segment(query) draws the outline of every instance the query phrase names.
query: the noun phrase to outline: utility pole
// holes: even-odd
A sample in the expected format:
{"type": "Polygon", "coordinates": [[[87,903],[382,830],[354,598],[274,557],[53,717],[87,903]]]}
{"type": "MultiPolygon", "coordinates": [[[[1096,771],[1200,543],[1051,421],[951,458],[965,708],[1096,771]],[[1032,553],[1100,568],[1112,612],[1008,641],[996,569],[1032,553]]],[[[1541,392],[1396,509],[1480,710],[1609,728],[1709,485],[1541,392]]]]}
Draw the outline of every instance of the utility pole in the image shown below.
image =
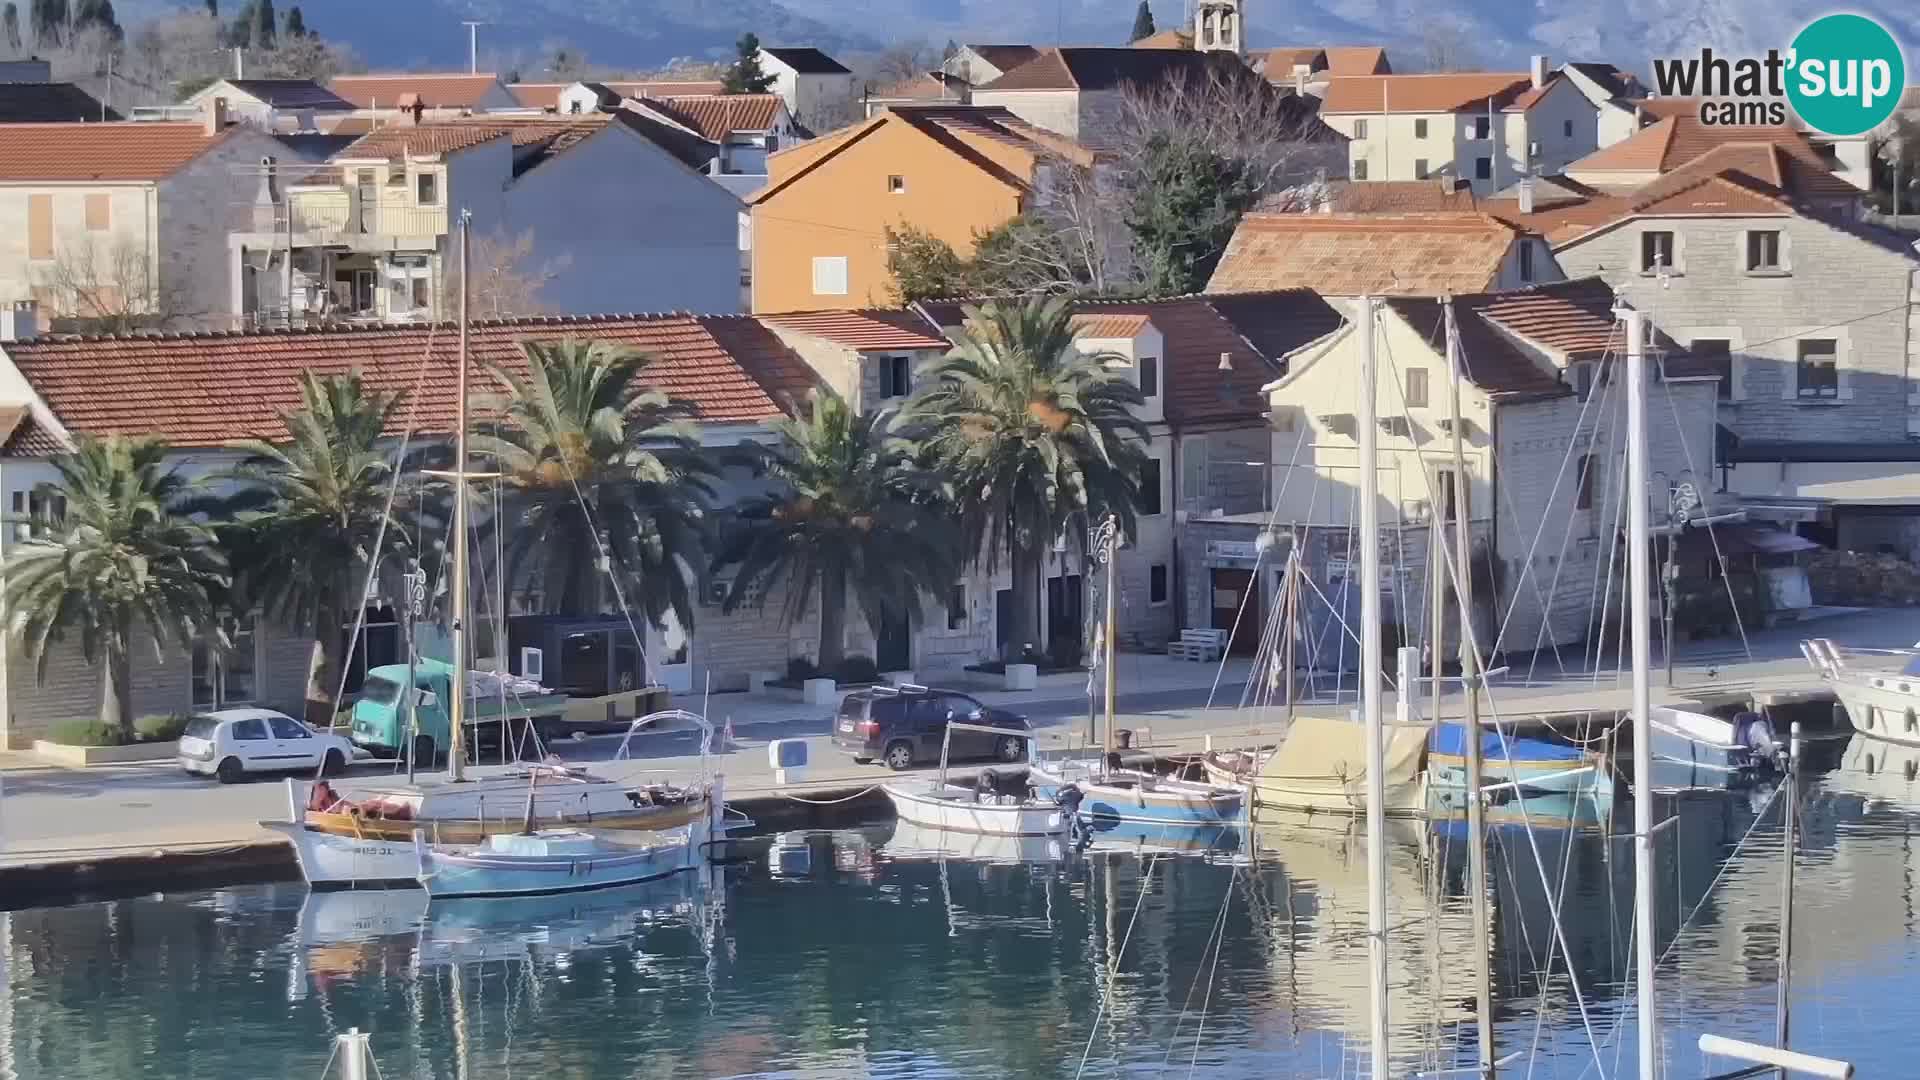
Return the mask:
{"type": "Polygon", "coordinates": [[[479,21],[463,21],[463,25],[469,30],[470,74],[477,74],[477,29],[486,23],[479,21]]]}

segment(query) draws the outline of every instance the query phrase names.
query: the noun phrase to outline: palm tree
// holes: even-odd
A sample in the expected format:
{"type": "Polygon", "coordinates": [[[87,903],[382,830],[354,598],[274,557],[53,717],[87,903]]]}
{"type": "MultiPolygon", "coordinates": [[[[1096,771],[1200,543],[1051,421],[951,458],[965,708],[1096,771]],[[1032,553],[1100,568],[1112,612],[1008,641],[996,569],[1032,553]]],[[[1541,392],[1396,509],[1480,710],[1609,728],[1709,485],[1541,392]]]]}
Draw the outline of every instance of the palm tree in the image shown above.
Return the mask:
{"type": "Polygon", "coordinates": [[[399,397],[367,389],[358,374],[323,376],[308,372],[300,377],[301,408],[282,416],[291,437],[283,446],[252,439],[232,444],[247,456],[227,475],[242,485],[240,492],[220,503],[231,523],[222,530],[235,566],[232,605],[237,609],[258,608],[284,625],[311,629],[306,719],[315,724],[331,724],[342,666],[341,631],[364,592],[366,571],[383,555],[407,550],[408,533],[399,518],[409,504],[393,488],[395,463],[379,445],[399,404],[399,397]]]}
{"type": "Polygon", "coordinates": [[[192,520],[179,510],[192,485],[164,463],[170,448],[162,440],[113,437],[102,441],[81,435],[73,451],[51,460],[60,480],[43,488],[48,497],[64,498],[64,512],[39,535],[18,546],[6,562],[4,592],[10,634],[22,644],[44,679],[50,646],[76,633],[87,662],[102,661],[100,722],[132,737],[129,655],[135,621],[143,623],[161,647],[185,645],[206,631],[219,636],[212,598],[229,584],[226,562],[209,527],[192,520]]]}
{"type": "Polygon", "coordinates": [[[601,575],[609,577],[618,598],[641,609],[652,624],[661,626],[670,610],[688,630],[694,620],[688,584],[701,563],[714,467],[702,454],[689,422],[692,408],[641,382],[650,359],[613,342],[572,340],[525,344],[526,374],[498,365],[490,369],[508,388],[505,422],[496,435],[471,438],[472,452],[499,460],[508,498],[505,547],[510,582],[538,571],[549,611],[578,613],[602,608],[601,575]]]}
{"type": "Polygon", "coordinates": [[[732,612],[753,597],[762,597],[783,579],[790,581],[784,615],[789,624],[805,612],[816,592],[821,598],[820,639],[816,660],[822,672],[835,672],[844,660],[844,633],[849,586],[874,632],[890,619],[915,619],[920,594],[944,589],[957,576],[957,549],[937,478],[913,465],[908,444],[889,437],[883,423],[873,415],[859,415],[837,396],[813,394],[807,411],[775,424],[783,444],[766,450],[761,467],[778,489],[742,503],[713,569],[739,565],[722,610],[732,612]]]}
{"type": "Polygon", "coordinates": [[[966,309],[966,326],[954,334],[956,348],[930,371],[930,380],[907,406],[914,436],[962,498],[964,534],[972,552],[984,553],[991,573],[1005,555],[1012,574],[1012,643],[1039,644],[1038,604],[1042,552],[1066,531],[1084,548],[1085,524],[1109,514],[1118,516],[1124,535],[1133,533],[1147,430],[1131,410],[1143,400],[1126,372],[1078,349],[1069,300],[1039,297],[966,309]]]}

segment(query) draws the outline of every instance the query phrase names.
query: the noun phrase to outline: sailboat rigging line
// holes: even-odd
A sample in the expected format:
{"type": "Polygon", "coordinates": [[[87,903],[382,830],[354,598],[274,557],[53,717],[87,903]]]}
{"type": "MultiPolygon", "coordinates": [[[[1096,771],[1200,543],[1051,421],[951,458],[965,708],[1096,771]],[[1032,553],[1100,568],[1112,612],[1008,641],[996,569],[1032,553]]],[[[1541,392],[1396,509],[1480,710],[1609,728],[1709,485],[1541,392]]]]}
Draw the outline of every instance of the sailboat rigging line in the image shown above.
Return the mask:
{"type": "Polygon", "coordinates": [[[1204,1029],[1210,1007],[1212,993],[1217,981],[1217,973],[1220,956],[1224,946],[1224,931],[1226,919],[1235,890],[1233,886],[1238,881],[1239,871],[1236,867],[1229,881],[1214,931],[1215,941],[1214,954],[1207,981],[1207,991],[1203,999],[1199,1020],[1195,1031],[1193,1052],[1190,1062],[1188,1076],[1190,1080],[1197,1068],[1198,1059],[1203,1045],[1204,1029]]]}
{"type": "MultiPolygon", "coordinates": [[[[1271,532],[1277,523],[1288,485],[1293,477],[1301,449],[1308,441],[1303,431],[1297,435],[1285,473],[1273,498],[1273,506],[1263,532],[1271,532]]],[[[1251,586],[1241,598],[1240,610],[1236,614],[1234,630],[1229,632],[1229,644],[1249,603],[1258,595],[1261,568],[1268,548],[1257,546],[1251,586]]],[[[1223,647],[1220,665],[1216,670],[1205,708],[1212,709],[1227,661],[1227,650],[1223,647]]],[[[1263,476],[1261,482],[1263,487],[1271,486],[1271,477],[1263,476]]]]}
{"type": "MultiPolygon", "coordinates": [[[[1738,634],[1741,640],[1743,651],[1748,661],[1753,660],[1753,654],[1737,601],[1733,593],[1730,576],[1726,572],[1727,561],[1709,514],[1705,527],[1721,572],[1723,587],[1726,591],[1738,634]]],[[[1677,431],[1682,430],[1677,405],[1674,401],[1670,385],[1664,377],[1659,380],[1677,431]]],[[[1699,476],[1689,442],[1683,436],[1680,442],[1688,473],[1699,476]]],[[[1672,604],[1671,583],[1667,603],[1672,604]]],[[[1675,542],[1675,538],[1668,538],[1670,544],[1675,542]]],[[[1673,648],[1670,640],[1667,648],[1673,648]]]]}
{"type": "MultiPolygon", "coordinates": [[[[1517,789],[1514,805],[1519,809],[1523,828],[1543,890],[1551,892],[1545,863],[1527,806],[1525,789],[1517,789]]],[[[1494,695],[1488,694],[1484,702],[1510,774],[1518,775],[1511,741],[1508,737],[1494,695]]],[[[1569,963],[1569,981],[1596,1064],[1599,1064],[1600,1044],[1596,1036],[1584,993],[1569,963]]],[[[1449,578],[1456,596],[1467,594],[1457,572],[1457,565],[1447,550],[1447,540],[1443,532],[1436,538],[1442,552],[1442,570],[1449,578]]],[[[1462,648],[1473,650],[1476,668],[1483,671],[1487,669],[1485,654],[1480,651],[1472,621],[1464,618],[1461,622],[1462,648]]],[[[1551,922],[1562,949],[1569,958],[1573,953],[1565,937],[1565,930],[1556,911],[1551,922]]],[[[1480,731],[1466,732],[1466,738],[1479,738],[1480,731]]]]}
{"type": "MultiPolygon", "coordinates": [[[[1122,939],[1119,952],[1114,958],[1114,965],[1124,955],[1138,921],[1147,893],[1151,890],[1152,874],[1162,856],[1162,852],[1155,852],[1148,862],[1146,871],[1141,878],[1140,890],[1136,900],[1136,905],[1122,939]]],[[[1099,1007],[1092,1022],[1088,1040],[1075,1075],[1076,1080],[1082,1076],[1089,1060],[1093,1044],[1113,995],[1114,981],[1111,973],[1103,992],[1099,1007]]]]}
{"type": "MultiPolygon", "coordinates": [[[[1529,543],[1523,563],[1522,576],[1533,581],[1537,600],[1542,606],[1542,633],[1547,626],[1551,615],[1552,586],[1544,598],[1539,595],[1539,583],[1534,571],[1534,562],[1548,522],[1554,519],[1553,510],[1584,430],[1596,396],[1589,393],[1583,401],[1571,435],[1555,474],[1553,484],[1546,497],[1539,522],[1529,543]]],[[[1490,649],[1491,654],[1498,655],[1519,604],[1515,597],[1497,631],[1490,649]]],[[[1554,586],[1557,586],[1567,544],[1572,535],[1572,528],[1563,531],[1560,556],[1555,565],[1554,586]]],[[[1613,351],[1612,334],[1598,362],[1603,368],[1613,351]]],[[[1471,369],[1464,344],[1459,346],[1463,368],[1471,369]]],[[[1502,493],[1512,508],[1511,494],[1502,484],[1502,493]]],[[[1580,489],[1583,476],[1576,481],[1575,491],[1580,489]]],[[[1536,636],[1535,652],[1539,647],[1539,635],[1536,636]]],[[[1555,654],[1558,661],[1558,647],[1554,646],[1555,654]]],[[[1497,456],[1497,447],[1489,450],[1497,456]]],[[[1591,470],[1590,460],[1586,469],[1591,470]]]]}
{"type": "MultiPolygon", "coordinates": [[[[1604,660],[1605,627],[1612,600],[1611,584],[1614,580],[1621,544],[1609,542],[1607,568],[1604,579],[1596,579],[1593,592],[1598,596],[1600,609],[1595,631],[1590,681],[1595,686],[1599,685],[1602,664],[1604,660]]],[[[1620,533],[1626,504],[1624,468],[1610,476],[1603,499],[1603,511],[1610,502],[1613,508],[1612,523],[1607,535],[1616,538],[1620,533]]],[[[1612,436],[1622,428],[1617,422],[1624,402],[1624,395],[1615,401],[1614,423],[1608,426],[1607,455],[1609,460],[1614,459],[1616,444],[1612,436]]],[[[1590,597],[1589,614],[1593,611],[1594,601],[1590,597]]],[[[1607,386],[1612,387],[1617,380],[1610,379],[1607,386]]],[[[1622,626],[1631,621],[1622,616],[1622,626]]],[[[1614,682],[1618,683],[1618,668],[1614,682]]],[[[1620,447],[1623,455],[1624,447],[1623,441],[1620,447]]]]}
{"type": "MultiPolygon", "coordinates": [[[[1235,867],[1227,885],[1209,937],[1202,950],[1200,960],[1204,965],[1209,949],[1214,953],[1213,966],[1216,972],[1220,948],[1223,943],[1226,911],[1239,877],[1239,869],[1235,867]]],[[[1194,976],[1171,1034],[1159,1073],[1164,1074],[1177,1044],[1180,1030],[1191,1010],[1192,999],[1202,981],[1197,965],[1194,976]]],[[[1211,971],[1207,977],[1208,989],[1205,1001],[1210,1002],[1214,975],[1211,971]]],[[[1197,1056],[1201,1035],[1198,1031],[1194,1037],[1197,1056]]],[[[1203,1003],[1201,1028],[1203,1032],[1205,1011],[1208,1005],[1203,1003]]],[[[1251,894],[1248,903],[1253,906],[1251,894]]]]}
{"type": "MultiPolygon", "coordinates": [[[[358,613],[343,657],[349,656],[364,630],[366,614],[366,598],[372,591],[379,567],[380,557],[400,482],[403,464],[413,435],[417,429],[421,396],[420,391],[431,363],[438,327],[437,323],[429,324],[429,332],[413,386],[409,392],[409,408],[407,425],[393,459],[390,478],[365,582],[359,596],[358,613]]],[[[338,704],[344,695],[351,664],[343,662],[334,701],[334,715],[329,717],[329,729],[333,729],[338,713],[338,704]]]]}

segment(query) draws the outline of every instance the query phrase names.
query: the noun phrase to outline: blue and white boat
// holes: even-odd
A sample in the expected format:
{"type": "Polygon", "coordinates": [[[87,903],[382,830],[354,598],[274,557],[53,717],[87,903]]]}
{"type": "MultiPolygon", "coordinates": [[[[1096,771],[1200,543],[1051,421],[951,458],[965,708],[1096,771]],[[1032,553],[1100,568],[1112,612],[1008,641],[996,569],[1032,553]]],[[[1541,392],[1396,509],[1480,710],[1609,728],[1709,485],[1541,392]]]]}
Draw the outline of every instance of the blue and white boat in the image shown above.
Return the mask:
{"type": "Polygon", "coordinates": [[[611,842],[604,836],[577,829],[557,829],[517,834],[495,834],[473,847],[455,848],[431,846],[423,833],[415,833],[418,879],[430,898],[537,895],[616,887],[661,879],[699,866],[702,858],[700,828],[690,828],[651,835],[645,844],[625,845],[611,842]]]}
{"type": "MultiPolygon", "coordinates": [[[[1600,792],[1610,802],[1612,782],[1599,755],[1575,747],[1536,738],[1509,735],[1493,730],[1481,731],[1482,791],[1497,798],[1502,791],[1523,793],[1529,796],[1600,792]]],[[[1428,737],[1428,791],[1442,803],[1466,791],[1466,729],[1459,723],[1437,723],[1428,737]]]]}
{"type": "Polygon", "coordinates": [[[1163,777],[1143,772],[1100,768],[1096,762],[1081,760],[1054,760],[1031,765],[1029,778],[1040,800],[1057,801],[1069,788],[1078,790],[1078,817],[1096,830],[1104,824],[1120,822],[1197,827],[1210,827],[1242,820],[1245,789],[1163,777]]]}

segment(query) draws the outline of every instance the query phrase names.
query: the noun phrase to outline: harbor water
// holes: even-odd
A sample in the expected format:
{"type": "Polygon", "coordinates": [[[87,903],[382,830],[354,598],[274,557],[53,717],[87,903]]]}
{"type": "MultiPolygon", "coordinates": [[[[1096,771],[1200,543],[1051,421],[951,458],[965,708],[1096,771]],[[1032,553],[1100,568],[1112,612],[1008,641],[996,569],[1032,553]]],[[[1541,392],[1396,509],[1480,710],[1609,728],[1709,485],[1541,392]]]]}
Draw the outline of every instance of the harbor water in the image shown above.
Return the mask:
{"type": "MultiPolygon", "coordinates": [[[[418,891],[316,894],[297,884],[242,887],[0,913],[0,1080],[320,1077],[336,1033],[365,1030],[385,1078],[604,1077],[1364,1077],[1366,872],[1360,829],[1324,816],[1191,836],[1105,831],[1082,853],[1052,841],[955,837],[899,826],[782,836],[738,864],[649,886],[552,898],[428,903],[418,891]]],[[[1857,1062],[1860,1077],[1912,1077],[1920,1010],[1919,754],[1856,738],[1812,749],[1795,907],[1793,1045],[1857,1062]]],[[[1498,812],[1493,851],[1498,1052],[1523,1054],[1506,1076],[1633,1077],[1631,840],[1582,809],[1530,803],[1498,812]]],[[[1765,788],[1664,798],[1659,850],[1661,1039],[1673,1078],[1730,1070],[1694,1049],[1702,1031],[1772,1042],[1782,857],[1779,801],[1765,788]]],[[[1398,1075],[1467,1064],[1475,1055],[1465,854],[1453,827],[1404,822],[1389,830],[1391,1027],[1398,1075]]]]}

